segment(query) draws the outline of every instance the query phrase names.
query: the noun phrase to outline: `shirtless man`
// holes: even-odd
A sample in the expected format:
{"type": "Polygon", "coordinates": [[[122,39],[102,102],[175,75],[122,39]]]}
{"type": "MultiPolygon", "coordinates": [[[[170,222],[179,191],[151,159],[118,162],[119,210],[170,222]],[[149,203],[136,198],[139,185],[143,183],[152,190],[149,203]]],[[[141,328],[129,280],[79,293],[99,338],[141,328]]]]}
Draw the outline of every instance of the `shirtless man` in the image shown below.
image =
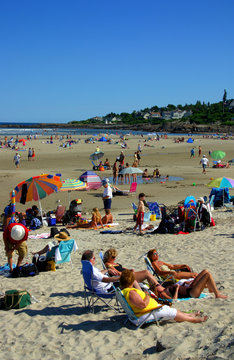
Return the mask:
{"type": "Polygon", "coordinates": [[[140,234],[143,234],[142,227],[144,220],[144,205],[145,195],[144,193],[140,193],[139,196],[139,200],[137,212],[136,217],[136,224],[133,230],[133,231],[137,231],[136,230],[139,225],[139,230],[140,234]]]}

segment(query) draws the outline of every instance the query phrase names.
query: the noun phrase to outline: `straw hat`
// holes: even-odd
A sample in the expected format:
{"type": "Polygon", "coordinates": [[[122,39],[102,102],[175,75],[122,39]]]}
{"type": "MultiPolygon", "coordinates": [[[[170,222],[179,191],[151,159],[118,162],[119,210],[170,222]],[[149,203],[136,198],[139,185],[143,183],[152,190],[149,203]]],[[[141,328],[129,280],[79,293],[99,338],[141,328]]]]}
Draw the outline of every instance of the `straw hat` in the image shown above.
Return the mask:
{"type": "Polygon", "coordinates": [[[70,238],[66,232],[60,232],[60,233],[54,236],[54,238],[55,238],[60,241],[66,241],[70,239],[70,238]]]}

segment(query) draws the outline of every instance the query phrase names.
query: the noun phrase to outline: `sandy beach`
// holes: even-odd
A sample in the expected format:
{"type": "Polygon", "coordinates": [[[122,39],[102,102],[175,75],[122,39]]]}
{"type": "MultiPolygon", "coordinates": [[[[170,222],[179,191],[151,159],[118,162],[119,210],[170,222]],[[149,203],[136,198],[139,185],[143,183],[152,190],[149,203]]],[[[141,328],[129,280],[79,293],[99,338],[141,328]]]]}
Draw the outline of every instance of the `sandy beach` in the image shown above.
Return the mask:
{"type": "MultiPolygon", "coordinates": [[[[133,233],[121,234],[101,234],[99,230],[71,230],[71,237],[77,241],[78,251],[72,255],[73,267],[68,264],[63,264],[54,272],[46,272],[34,277],[13,279],[1,276],[0,292],[12,289],[26,289],[39,301],[23,309],[6,311],[1,311],[1,326],[2,330],[0,359],[64,359],[68,360],[83,359],[99,360],[104,359],[176,359],[180,360],[191,359],[234,359],[233,334],[233,299],[234,279],[233,252],[234,212],[223,208],[212,212],[216,225],[201,232],[195,232],[188,235],[145,235],[141,237],[133,233]],[[124,324],[125,316],[98,306],[94,315],[84,308],[83,281],[81,273],[81,255],[87,248],[96,251],[97,267],[102,268],[98,255],[99,251],[105,251],[110,247],[115,247],[118,252],[118,260],[123,266],[137,270],[145,269],[145,264],[141,256],[151,248],[157,248],[161,259],[170,263],[186,263],[199,273],[203,269],[209,269],[222,292],[228,296],[227,300],[211,298],[176,302],[173,306],[185,312],[194,309],[204,311],[209,317],[208,321],[202,324],[177,323],[173,322],[161,324],[158,328],[153,324],[137,331],[130,323],[124,324]],[[165,351],[157,352],[156,346],[157,340],[165,347],[165,351]]],[[[147,168],[150,175],[157,166],[162,175],[181,177],[185,180],[148,184],[138,184],[136,196],[114,197],[112,204],[113,220],[119,224],[115,229],[123,229],[134,226],[131,202],[137,203],[138,192],[144,192],[148,201],[156,201],[167,206],[175,205],[189,195],[197,197],[209,195],[211,189],[205,185],[212,179],[223,176],[234,178],[234,166],[226,169],[215,169],[208,167],[206,175],[202,174],[198,146],[202,146],[202,153],[208,156],[209,151],[222,150],[226,152],[225,163],[234,157],[234,139],[224,140],[196,136],[193,144],[183,143],[174,143],[174,137],[157,141],[144,142],[147,137],[129,135],[127,142],[128,148],[124,150],[126,163],[133,164],[133,155],[140,140],[142,148],[142,156],[139,168],[143,170],[147,168]],[[195,157],[190,159],[190,149],[195,147],[195,157]]],[[[103,143],[85,144],[84,140],[88,136],[75,136],[81,140],[70,148],[61,148],[59,140],[54,140],[53,144],[46,144],[48,139],[40,137],[26,143],[26,149],[34,146],[36,155],[35,161],[27,161],[27,151],[20,151],[21,159],[20,168],[16,170],[13,161],[14,151],[6,148],[0,149],[0,184],[1,188],[0,197],[2,211],[8,203],[10,191],[20,182],[30,177],[44,173],[56,174],[61,173],[63,178],[77,178],[87,170],[93,170],[88,156],[94,152],[98,145],[105,154],[103,159],[109,158],[111,165],[122,150],[117,136],[113,136],[113,144],[103,143]]],[[[70,199],[83,198],[83,213],[90,219],[92,207],[98,207],[103,215],[102,189],[70,193],[70,199]]],[[[68,193],[57,192],[42,200],[43,211],[55,210],[58,201],[67,207],[68,193]]],[[[25,261],[31,262],[31,252],[37,251],[47,244],[48,239],[28,240],[29,253],[25,261]]],[[[0,241],[0,266],[6,263],[3,241],[0,241]]],[[[16,204],[16,211],[23,211],[35,203],[28,203],[24,205],[16,204]]],[[[99,173],[103,177],[112,177],[112,170],[99,173]]],[[[45,227],[32,233],[51,232],[45,227]]],[[[117,185],[121,189],[129,189],[129,184],[117,185]]],[[[209,158],[211,166],[213,160],[209,158]]],[[[233,190],[229,192],[234,195],[233,190]]]]}

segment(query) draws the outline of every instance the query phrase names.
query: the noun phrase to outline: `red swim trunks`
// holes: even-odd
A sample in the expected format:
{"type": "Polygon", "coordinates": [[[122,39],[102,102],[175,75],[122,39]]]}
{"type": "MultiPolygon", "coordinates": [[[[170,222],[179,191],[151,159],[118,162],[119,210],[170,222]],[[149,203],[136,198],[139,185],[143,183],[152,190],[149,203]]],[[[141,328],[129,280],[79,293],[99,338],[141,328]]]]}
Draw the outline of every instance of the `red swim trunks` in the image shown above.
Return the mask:
{"type": "Polygon", "coordinates": [[[144,221],[144,212],[139,212],[137,219],[136,223],[137,221],[137,225],[142,225],[144,221]]]}

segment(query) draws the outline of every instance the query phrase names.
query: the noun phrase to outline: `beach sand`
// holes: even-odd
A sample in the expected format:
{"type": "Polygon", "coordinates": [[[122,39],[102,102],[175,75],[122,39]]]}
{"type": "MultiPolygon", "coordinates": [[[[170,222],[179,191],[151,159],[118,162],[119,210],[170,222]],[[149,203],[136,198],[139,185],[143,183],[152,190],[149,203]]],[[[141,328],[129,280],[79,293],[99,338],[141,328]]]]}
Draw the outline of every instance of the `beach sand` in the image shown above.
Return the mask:
{"type": "MultiPolygon", "coordinates": [[[[60,265],[56,272],[40,273],[37,277],[12,279],[1,276],[0,292],[12,289],[27,289],[39,302],[19,310],[1,311],[1,359],[96,359],[181,359],[234,359],[233,334],[233,307],[234,271],[232,255],[233,247],[233,212],[221,208],[213,213],[216,225],[201,232],[195,232],[188,235],[149,235],[139,236],[131,233],[123,234],[103,234],[95,230],[71,230],[71,236],[77,241],[78,251],[72,255],[73,267],[69,264],[60,265]],[[145,269],[144,260],[140,257],[151,248],[156,248],[164,261],[174,263],[186,263],[198,272],[205,268],[211,271],[222,293],[229,295],[227,300],[210,298],[201,300],[193,299],[183,302],[176,302],[174,306],[178,309],[188,311],[193,309],[202,310],[210,317],[204,324],[177,323],[164,323],[158,327],[153,324],[137,331],[130,323],[124,324],[125,316],[110,310],[103,310],[103,306],[97,306],[93,315],[84,308],[83,283],[80,259],[83,252],[87,249],[94,249],[96,256],[97,267],[101,268],[101,263],[98,257],[99,250],[103,252],[110,247],[115,247],[118,251],[118,260],[123,266],[137,270],[145,269]],[[165,351],[157,352],[156,346],[157,341],[165,347],[165,351]]],[[[225,160],[233,158],[233,140],[215,140],[196,137],[194,144],[180,143],[175,145],[173,138],[146,143],[155,147],[144,147],[142,142],[142,159],[139,167],[143,169],[148,168],[150,174],[157,166],[162,175],[181,176],[184,181],[152,184],[139,184],[136,195],[129,197],[115,197],[112,202],[114,221],[120,223],[115,229],[123,229],[134,226],[131,202],[137,202],[137,194],[144,192],[148,201],[157,201],[166,205],[175,205],[189,195],[200,196],[209,195],[210,189],[205,185],[213,178],[224,176],[234,178],[234,167],[227,169],[216,169],[208,168],[207,175],[202,175],[198,154],[198,145],[202,145],[203,153],[207,155],[209,151],[220,149],[227,153],[225,160]],[[196,151],[195,158],[190,159],[190,149],[194,146],[196,151]]],[[[97,144],[84,144],[83,137],[79,136],[82,140],[70,149],[59,148],[59,141],[47,145],[44,138],[27,142],[27,147],[34,147],[36,152],[36,162],[27,162],[27,152],[21,152],[22,159],[19,170],[15,170],[13,162],[14,150],[0,149],[1,170],[0,179],[1,190],[0,197],[3,210],[9,199],[9,192],[21,181],[41,173],[62,173],[63,178],[77,178],[88,169],[92,169],[88,156],[95,151],[97,144]]],[[[103,214],[102,194],[103,188],[96,191],[84,192],[72,192],[70,198],[82,198],[84,212],[89,218],[93,207],[98,206],[103,214]]],[[[66,206],[68,198],[67,194],[59,192],[42,200],[42,206],[45,211],[56,209],[58,199],[66,206]]],[[[113,165],[114,158],[120,154],[121,148],[119,144],[97,143],[113,165]]],[[[127,160],[131,165],[140,137],[130,136],[128,143],[129,148],[124,151],[127,160]]],[[[31,252],[41,249],[49,240],[28,240],[29,253],[25,261],[31,262],[31,252]]],[[[0,265],[6,263],[3,242],[0,242],[0,265]]],[[[16,211],[24,210],[34,203],[24,205],[16,204],[16,211]]],[[[31,233],[49,232],[49,228],[44,228],[31,233]]],[[[110,177],[112,171],[105,171],[100,175],[110,177]]],[[[120,185],[120,189],[128,189],[130,185],[120,185]]]]}

